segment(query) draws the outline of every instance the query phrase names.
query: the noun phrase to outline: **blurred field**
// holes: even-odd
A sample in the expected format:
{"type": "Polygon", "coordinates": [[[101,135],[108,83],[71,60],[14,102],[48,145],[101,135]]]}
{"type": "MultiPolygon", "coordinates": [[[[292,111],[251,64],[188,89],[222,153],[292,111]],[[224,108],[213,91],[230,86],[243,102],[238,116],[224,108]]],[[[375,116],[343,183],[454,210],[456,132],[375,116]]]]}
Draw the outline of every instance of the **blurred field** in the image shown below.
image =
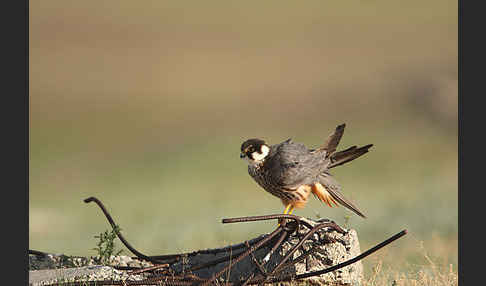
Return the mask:
{"type": "Polygon", "coordinates": [[[83,199],[93,195],[103,201],[129,241],[142,252],[155,255],[215,247],[241,241],[272,229],[273,223],[221,225],[221,218],[278,213],[283,210],[280,201],[261,190],[247,174],[245,162],[239,159],[239,145],[248,137],[261,137],[274,144],[290,137],[311,147],[319,146],[336,125],[345,122],[347,126],[340,148],[375,143],[370,153],[348,165],[336,168],[333,172],[349,198],[355,200],[368,217],[365,221],[343,209],[329,209],[314,200],[297,214],[309,217],[324,216],[344,225],[346,215],[350,215],[348,225],[359,232],[362,251],[406,227],[410,234],[363,261],[369,279],[377,265],[414,276],[424,267],[432,271],[424,251],[435,265],[448,272],[450,263],[457,272],[457,1],[325,1],[205,2],[146,1],[144,6],[137,2],[125,1],[84,1],[67,4],[62,1],[30,2],[30,159],[29,248],[37,250],[78,255],[94,255],[95,236],[109,227],[97,206],[83,203],[83,199]]]}

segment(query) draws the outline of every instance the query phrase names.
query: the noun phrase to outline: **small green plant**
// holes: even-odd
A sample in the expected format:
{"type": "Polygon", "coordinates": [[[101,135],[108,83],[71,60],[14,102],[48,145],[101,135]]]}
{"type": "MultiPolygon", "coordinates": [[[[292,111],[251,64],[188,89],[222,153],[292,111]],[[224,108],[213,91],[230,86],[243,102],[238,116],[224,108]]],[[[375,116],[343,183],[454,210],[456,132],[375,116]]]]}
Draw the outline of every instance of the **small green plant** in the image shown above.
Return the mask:
{"type": "Polygon", "coordinates": [[[344,228],[349,229],[349,227],[350,215],[344,215],[344,228]]]}
{"type": "Polygon", "coordinates": [[[118,225],[114,225],[116,226],[110,231],[107,230],[99,235],[93,236],[99,239],[98,243],[96,248],[93,248],[93,250],[97,251],[101,263],[105,265],[109,264],[109,260],[112,255],[118,255],[122,253],[124,249],[121,249],[115,253],[115,246],[114,241],[117,236],[117,232],[121,231],[121,229],[118,225]]]}

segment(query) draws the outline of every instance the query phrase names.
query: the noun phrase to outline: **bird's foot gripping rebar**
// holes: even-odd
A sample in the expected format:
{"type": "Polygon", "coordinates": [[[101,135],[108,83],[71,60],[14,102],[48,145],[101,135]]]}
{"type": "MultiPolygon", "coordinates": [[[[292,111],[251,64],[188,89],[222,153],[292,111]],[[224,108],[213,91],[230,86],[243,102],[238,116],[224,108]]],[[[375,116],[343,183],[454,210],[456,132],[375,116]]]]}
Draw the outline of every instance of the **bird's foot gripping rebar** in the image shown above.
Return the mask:
{"type": "MultiPolygon", "coordinates": [[[[140,259],[152,262],[155,266],[143,269],[130,269],[146,275],[146,279],[139,281],[131,280],[117,281],[105,280],[88,282],[72,282],[68,285],[225,285],[261,285],[265,283],[290,282],[297,282],[303,279],[312,279],[314,284],[318,285],[328,283],[335,285],[348,285],[361,280],[362,270],[360,260],[406,234],[404,230],[361,254],[355,230],[344,230],[331,220],[322,219],[317,221],[293,215],[283,214],[222,219],[222,223],[235,223],[271,220],[281,220],[282,224],[270,233],[259,236],[245,242],[216,249],[201,250],[189,253],[149,256],[141,253],[131,246],[117,230],[117,234],[124,245],[140,259]]],[[[115,223],[100,201],[92,197],[85,200],[86,204],[93,201],[101,208],[113,228],[115,223]]]]}

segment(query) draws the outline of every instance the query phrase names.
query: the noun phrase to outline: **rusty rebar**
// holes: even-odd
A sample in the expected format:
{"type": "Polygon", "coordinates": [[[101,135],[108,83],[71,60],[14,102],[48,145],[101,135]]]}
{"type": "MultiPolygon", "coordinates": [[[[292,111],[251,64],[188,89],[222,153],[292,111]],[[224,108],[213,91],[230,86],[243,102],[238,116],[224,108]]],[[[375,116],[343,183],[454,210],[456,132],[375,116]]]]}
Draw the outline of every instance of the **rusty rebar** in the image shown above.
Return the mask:
{"type": "Polygon", "coordinates": [[[293,220],[300,224],[300,223],[304,224],[309,228],[310,228],[314,227],[304,220],[301,220],[300,217],[294,215],[282,214],[275,214],[273,215],[256,216],[252,216],[233,218],[226,218],[221,221],[225,224],[228,223],[251,222],[255,221],[259,221],[277,219],[282,219],[284,218],[293,220]]]}
{"type": "MultiPolygon", "coordinates": [[[[258,262],[257,258],[255,257],[254,252],[250,252],[252,253],[250,255],[253,262],[257,267],[261,274],[265,276],[267,275],[266,271],[262,264],[258,262]]],[[[247,246],[249,250],[251,248],[249,244],[247,246]]]]}
{"type": "Polygon", "coordinates": [[[138,251],[130,245],[118,230],[116,226],[117,226],[109,213],[101,202],[101,201],[94,197],[90,197],[84,200],[85,203],[89,203],[93,201],[100,207],[104,214],[107,219],[120,240],[131,252],[135,254],[138,258],[146,260],[156,264],[161,264],[162,262],[152,258],[138,251]]]}
{"type": "Polygon", "coordinates": [[[274,245],[270,251],[264,256],[263,261],[264,262],[262,266],[264,266],[270,259],[273,254],[283,242],[286,237],[287,237],[288,233],[286,230],[279,238],[278,240],[274,245]]]}
{"type": "Polygon", "coordinates": [[[149,271],[156,270],[161,268],[165,268],[169,267],[169,264],[158,264],[153,266],[140,269],[136,270],[134,270],[128,273],[130,275],[131,275],[137,274],[149,271]]]}
{"type": "Polygon", "coordinates": [[[253,278],[255,274],[253,273],[250,274],[250,275],[241,286],[245,286],[248,285],[248,284],[253,278]]]}
{"type": "MultiPolygon", "coordinates": [[[[248,222],[268,220],[277,219],[291,219],[295,221],[298,225],[303,224],[311,230],[314,226],[309,223],[305,220],[298,216],[286,214],[275,214],[273,215],[256,216],[252,216],[233,218],[226,218],[222,220],[222,223],[231,223],[248,222]]],[[[316,225],[318,225],[323,223],[327,225],[342,234],[347,233],[342,228],[333,221],[323,222],[316,225]]]]}

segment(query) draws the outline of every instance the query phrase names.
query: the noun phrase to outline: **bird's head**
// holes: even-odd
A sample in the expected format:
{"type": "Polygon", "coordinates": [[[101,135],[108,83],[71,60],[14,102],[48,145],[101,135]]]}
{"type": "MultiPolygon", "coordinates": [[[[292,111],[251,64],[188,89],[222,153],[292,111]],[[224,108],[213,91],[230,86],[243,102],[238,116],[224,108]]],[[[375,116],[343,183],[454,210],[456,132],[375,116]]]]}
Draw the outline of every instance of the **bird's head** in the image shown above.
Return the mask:
{"type": "Polygon", "coordinates": [[[241,149],[240,158],[245,159],[250,163],[254,164],[263,162],[266,157],[270,151],[270,147],[266,144],[264,140],[258,139],[248,139],[241,145],[241,149]]]}

